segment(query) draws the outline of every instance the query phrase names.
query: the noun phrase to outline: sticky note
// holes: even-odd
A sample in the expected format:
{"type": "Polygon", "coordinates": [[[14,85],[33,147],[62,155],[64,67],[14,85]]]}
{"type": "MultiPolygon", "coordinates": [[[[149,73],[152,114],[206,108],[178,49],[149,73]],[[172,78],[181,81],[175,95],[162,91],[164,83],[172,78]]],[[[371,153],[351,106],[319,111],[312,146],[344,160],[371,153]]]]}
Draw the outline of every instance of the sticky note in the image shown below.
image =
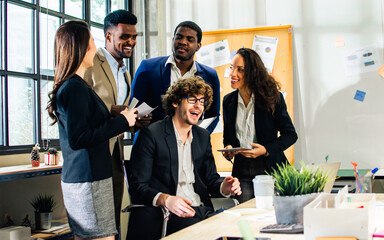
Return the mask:
{"type": "Polygon", "coordinates": [[[232,59],[237,52],[238,51],[232,50],[230,55],[230,59],[232,59]]]}
{"type": "Polygon", "coordinates": [[[377,71],[382,78],[384,78],[384,65],[382,65],[377,71]]]}
{"type": "Polygon", "coordinates": [[[225,70],[224,77],[227,78],[229,77],[229,70],[231,69],[227,68],[225,70]]]}
{"type": "Polygon", "coordinates": [[[344,37],[335,37],[334,39],[334,43],[335,47],[341,47],[345,46],[344,37]]]}
{"type": "Polygon", "coordinates": [[[359,90],[357,90],[355,94],[354,99],[359,101],[363,102],[366,94],[367,93],[359,90]]]}

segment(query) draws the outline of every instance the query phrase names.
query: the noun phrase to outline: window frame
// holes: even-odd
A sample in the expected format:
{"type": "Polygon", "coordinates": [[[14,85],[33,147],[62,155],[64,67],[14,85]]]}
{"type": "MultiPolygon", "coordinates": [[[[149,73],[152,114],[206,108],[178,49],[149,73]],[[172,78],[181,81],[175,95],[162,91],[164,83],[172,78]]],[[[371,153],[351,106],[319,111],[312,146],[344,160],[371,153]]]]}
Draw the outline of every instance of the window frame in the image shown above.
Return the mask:
{"type": "MultiPolygon", "coordinates": [[[[90,27],[103,29],[103,24],[91,21],[91,0],[83,0],[82,18],[78,18],[64,13],[65,5],[65,0],[59,0],[59,11],[48,9],[39,5],[40,0],[34,0],[31,3],[19,0],[6,0],[0,2],[0,15],[1,23],[0,27],[2,40],[0,42],[1,59],[0,60],[0,83],[3,90],[0,95],[3,104],[0,108],[2,112],[2,119],[0,119],[0,124],[2,131],[0,146],[0,155],[18,154],[30,152],[32,147],[37,143],[41,146],[46,146],[53,147],[60,149],[59,139],[42,139],[42,118],[41,113],[42,109],[41,102],[41,90],[40,81],[53,81],[53,76],[42,74],[40,63],[41,59],[40,50],[40,33],[41,29],[40,22],[40,13],[59,18],[60,25],[68,20],[83,20],[88,23],[90,27]],[[33,134],[33,144],[29,144],[13,146],[9,146],[8,95],[8,81],[9,77],[19,77],[33,80],[33,134]],[[13,71],[8,71],[8,41],[7,37],[8,13],[8,3],[22,7],[32,11],[32,17],[31,21],[32,27],[32,65],[33,69],[32,73],[13,71]]],[[[124,9],[132,11],[132,0],[124,0],[124,9]]],[[[106,4],[105,15],[111,12],[112,0],[105,0],[106,4]]],[[[131,61],[128,61],[129,71],[132,75],[133,69],[131,61]]],[[[130,144],[133,142],[129,140],[125,144],[130,144]]]]}

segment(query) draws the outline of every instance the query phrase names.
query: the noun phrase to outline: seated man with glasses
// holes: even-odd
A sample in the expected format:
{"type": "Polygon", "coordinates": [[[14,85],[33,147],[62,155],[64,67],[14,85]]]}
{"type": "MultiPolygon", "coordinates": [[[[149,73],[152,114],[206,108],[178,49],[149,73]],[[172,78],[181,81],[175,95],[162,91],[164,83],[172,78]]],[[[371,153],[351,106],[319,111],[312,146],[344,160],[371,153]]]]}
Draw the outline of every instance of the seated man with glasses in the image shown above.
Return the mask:
{"type": "Polygon", "coordinates": [[[196,125],[201,115],[212,103],[212,89],[201,77],[193,76],[186,79],[181,79],[174,85],[170,87],[162,98],[163,106],[167,113],[168,117],[141,130],[136,143],[133,147],[131,155],[131,174],[129,178],[131,199],[133,204],[143,204],[149,207],[133,208],[129,221],[127,239],[159,239],[161,234],[163,217],[162,211],[158,206],[166,207],[172,213],[168,222],[167,235],[205,219],[214,210],[209,196],[223,196],[228,197],[232,194],[241,195],[241,190],[238,179],[230,176],[222,180],[217,172],[210,142],[210,135],[208,131],[196,125]]]}

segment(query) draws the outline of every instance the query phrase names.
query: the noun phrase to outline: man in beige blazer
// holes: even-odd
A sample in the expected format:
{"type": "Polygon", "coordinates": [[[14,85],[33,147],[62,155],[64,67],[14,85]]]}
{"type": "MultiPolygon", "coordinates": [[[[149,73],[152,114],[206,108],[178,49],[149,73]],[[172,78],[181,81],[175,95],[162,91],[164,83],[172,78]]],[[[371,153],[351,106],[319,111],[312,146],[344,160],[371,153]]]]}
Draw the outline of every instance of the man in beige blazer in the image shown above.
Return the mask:
{"type": "MultiPolygon", "coordinates": [[[[84,78],[104,102],[113,117],[117,115],[127,107],[130,98],[131,78],[123,60],[127,58],[131,57],[133,49],[136,43],[137,32],[135,26],[137,22],[136,16],[125,10],[117,10],[107,15],[104,20],[105,48],[98,49],[94,58],[94,66],[87,71],[84,78]]],[[[116,225],[118,232],[120,228],[120,216],[124,185],[124,173],[122,160],[124,160],[123,149],[124,147],[123,134],[114,138],[110,139],[110,149],[112,157],[113,184],[114,196],[116,225]]],[[[150,117],[140,119],[135,127],[140,127],[144,125],[148,125],[150,121],[150,117]]],[[[134,132],[134,127],[129,130],[134,132]]]]}

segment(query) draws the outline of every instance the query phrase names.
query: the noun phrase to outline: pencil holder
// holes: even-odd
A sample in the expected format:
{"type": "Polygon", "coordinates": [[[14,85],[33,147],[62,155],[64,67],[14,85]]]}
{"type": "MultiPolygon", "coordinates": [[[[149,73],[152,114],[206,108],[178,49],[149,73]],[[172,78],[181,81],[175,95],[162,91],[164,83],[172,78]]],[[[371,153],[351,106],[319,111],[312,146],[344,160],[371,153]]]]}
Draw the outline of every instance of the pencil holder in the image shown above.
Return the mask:
{"type": "Polygon", "coordinates": [[[356,181],[356,193],[371,193],[372,191],[372,177],[370,176],[357,176],[359,177],[355,177],[356,181]]]}

